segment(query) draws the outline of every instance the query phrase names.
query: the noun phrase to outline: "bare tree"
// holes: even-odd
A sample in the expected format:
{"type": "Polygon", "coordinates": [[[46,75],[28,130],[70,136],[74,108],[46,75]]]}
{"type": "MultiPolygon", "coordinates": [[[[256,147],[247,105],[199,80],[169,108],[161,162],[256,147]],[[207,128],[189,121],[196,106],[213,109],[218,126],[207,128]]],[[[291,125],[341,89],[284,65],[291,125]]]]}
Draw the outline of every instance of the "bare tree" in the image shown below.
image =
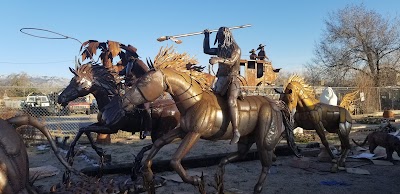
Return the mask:
{"type": "Polygon", "coordinates": [[[35,92],[37,90],[31,87],[30,88],[30,83],[29,76],[27,73],[24,72],[17,74],[11,74],[7,76],[8,84],[6,85],[13,86],[13,88],[10,88],[7,93],[10,96],[16,97],[14,96],[20,97],[25,96],[31,92],[35,92]]]}
{"type": "Polygon", "coordinates": [[[321,85],[321,81],[324,80],[323,70],[323,67],[316,65],[313,63],[308,63],[303,65],[304,67],[304,69],[303,76],[308,83],[314,86],[321,85]]]}
{"type": "Polygon", "coordinates": [[[326,29],[323,35],[323,39],[316,45],[315,54],[316,57],[315,64],[337,71],[341,71],[344,75],[349,72],[354,71],[370,77],[374,82],[374,86],[381,86],[381,82],[380,78],[382,72],[394,71],[398,72],[400,64],[400,41],[399,22],[397,18],[391,19],[384,18],[376,12],[371,10],[366,10],[364,5],[358,6],[348,6],[341,10],[334,12],[329,15],[329,19],[325,21],[326,29]]]}
{"type": "Polygon", "coordinates": [[[321,66],[317,63],[308,63],[303,65],[304,69],[303,76],[308,83],[314,86],[320,85],[331,86],[329,87],[349,86],[349,80],[353,74],[349,72],[345,71],[341,71],[338,67],[331,67],[321,66]]]}

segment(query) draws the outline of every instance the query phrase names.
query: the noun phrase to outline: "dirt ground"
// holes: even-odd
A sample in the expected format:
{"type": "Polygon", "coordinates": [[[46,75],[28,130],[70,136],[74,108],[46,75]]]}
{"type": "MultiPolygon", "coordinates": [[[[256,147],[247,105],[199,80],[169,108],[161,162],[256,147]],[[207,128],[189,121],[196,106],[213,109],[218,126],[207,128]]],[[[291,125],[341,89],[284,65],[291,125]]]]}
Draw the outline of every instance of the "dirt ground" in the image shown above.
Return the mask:
{"type": "MultiPolygon", "coordinates": [[[[371,174],[355,174],[342,171],[335,173],[329,172],[331,164],[326,162],[319,162],[315,154],[307,156],[305,160],[309,160],[304,168],[293,167],[292,162],[297,159],[293,156],[278,156],[264,184],[263,193],[384,193],[400,193],[399,177],[400,173],[400,161],[394,161],[394,165],[376,165],[367,159],[358,159],[348,158],[346,167],[366,170],[371,174]]],[[[251,193],[260,173],[261,165],[257,159],[253,161],[240,162],[227,165],[224,178],[224,181],[226,193],[251,193]]],[[[55,158],[50,150],[39,150],[37,146],[28,147],[28,152],[30,163],[30,167],[37,167],[50,165],[56,167],[59,171],[57,175],[39,179],[35,181],[34,185],[40,187],[45,191],[49,191],[51,186],[61,182],[64,169],[55,158]]],[[[136,153],[144,146],[150,144],[150,139],[140,140],[135,135],[129,138],[115,139],[113,145],[102,146],[107,154],[111,154],[111,164],[119,164],[132,162],[136,153]]],[[[175,172],[169,171],[155,174],[163,179],[163,186],[157,188],[156,192],[166,194],[172,193],[177,194],[198,193],[197,188],[185,183],[181,183],[175,172]]],[[[220,141],[214,142],[201,140],[188,155],[187,157],[196,156],[205,156],[209,154],[224,153],[235,151],[236,145],[230,145],[228,141],[220,141]]],[[[83,144],[77,146],[85,153],[75,159],[74,167],[80,169],[93,165],[98,159],[89,145],[83,144]]],[[[212,185],[214,181],[214,175],[218,166],[201,167],[187,170],[191,173],[204,173],[205,178],[207,185],[206,187],[207,193],[215,193],[215,189],[212,185]]],[[[379,127],[379,125],[367,124],[354,124],[350,137],[361,142],[370,131],[366,129],[373,129],[379,127]]],[[[154,160],[162,160],[169,159],[180,142],[175,142],[163,148],[157,155],[154,160]]],[[[130,182],[129,175],[107,175],[102,178],[107,181],[112,179],[118,182],[130,182]]],[[[329,141],[334,145],[339,145],[333,134],[329,141]]],[[[355,155],[359,153],[354,146],[349,155],[355,155]]],[[[400,127],[400,122],[394,122],[393,124],[398,130],[400,127]]],[[[73,176],[73,181],[79,180],[77,176],[73,176]]]]}

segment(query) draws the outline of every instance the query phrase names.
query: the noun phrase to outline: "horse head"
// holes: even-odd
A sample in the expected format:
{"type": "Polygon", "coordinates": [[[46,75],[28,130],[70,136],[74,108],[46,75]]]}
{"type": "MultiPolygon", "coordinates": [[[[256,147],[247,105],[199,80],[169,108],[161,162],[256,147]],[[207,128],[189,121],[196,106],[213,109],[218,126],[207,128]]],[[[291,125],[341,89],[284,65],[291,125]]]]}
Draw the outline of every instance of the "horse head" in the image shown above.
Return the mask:
{"type": "Polygon", "coordinates": [[[78,64],[75,69],[69,68],[74,75],[69,84],[58,97],[58,103],[64,106],[69,102],[79,97],[85,96],[93,92],[100,90],[106,90],[110,93],[116,94],[117,89],[115,80],[112,74],[108,70],[108,69],[100,65],[89,62],[83,65],[78,64]]]}
{"type": "Polygon", "coordinates": [[[117,96],[112,99],[110,103],[105,106],[102,116],[102,120],[107,126],[111,126],[115,123],[117,123],[121,116],[125,114],[124,112],[132,112],[137,106],[146,102],[150,102],[154,101],[162,95],[167,88],[167,85],[164,79],[164,76],[161,70],[153,70],[146,73],[141,77],[132,85],[125,89],[125,95],[121,96],[117,96]]]}
{"type": "Polygon", "coordinates": [[[297,95],[294,91],[298,90],[290,83],[284,88],[284,91],[278,91],[277,89],[273,89],[279,94],[280,94],[280,100],[281,100],[286,103],[288,107],[292,114],[294,114],[295,113],[298,100],[298,96],[297,95]]]}

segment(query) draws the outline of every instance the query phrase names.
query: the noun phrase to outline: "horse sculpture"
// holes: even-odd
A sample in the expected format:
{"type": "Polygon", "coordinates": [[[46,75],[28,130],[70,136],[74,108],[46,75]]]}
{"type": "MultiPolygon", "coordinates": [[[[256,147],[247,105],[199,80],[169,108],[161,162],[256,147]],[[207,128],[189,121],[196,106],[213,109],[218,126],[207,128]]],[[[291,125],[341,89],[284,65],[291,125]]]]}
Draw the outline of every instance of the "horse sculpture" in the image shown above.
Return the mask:
{"type": "Polygon", "coordinates": [[[341,168],[345,166],[345,160],[350,150],[349,134],[352,126],[352,118],[348,110],[342,107],[321,103],[315,98],[315,94],[310,86],[306,84],[303,78],[297,75],[292,75],[285,87],[280,99],[284,101],[287,104],[295,119],[295,127],[301,127],[310,130],[315,129],[324,146],[332,159],[333,165],[331,169],[332,172],[337,172],[339,167],[341,168]],[[341,146],[342,152],[338,161],[337,162],[330,148],[327,140],[325,136],[325,130],[331,133],[337,133],[341,142],[341,146]]]}
{"type": "MultiPolygon", "coordinates": [[[[102,116],[103,120],[106,124],[117,122],[113,118],[121,118],[116,113],[122,114],[134,110],[137,105],[148,101],[152,101],[165,92],[169,93],[175,101],[181,114],[180,126],[170,131],[165,135],[155,141],[144,163],[143,172],[145,181],[152,183],[154,174],[151,169],[153,159],[159,150],[165,145],[169,144],[176,138],[182,138],[182,142],[172,156],[171,165],[184,182],[198,186],[200,191],[204,193],[203,186],[204,183],[199,176],[189,176],[185,169],[180,163],[183,158],[200,139],[213,140],[230,140],[233,135],[227,104],[225,97],[215,95],[211,90],[204,90],[198,82],[189,75],[193,72],[181,72],[172,66],[162,65],[169,62],[162,59],[159,65],[156,57],[154,65],[157,69],[149,72],[144,75],[132,86],[126,89],[125,93],[120,100],[114,100],[106,106],[102,116]],[[124,111],[114,110],[119,107],[123,107],[124,111]]],[[[261,162],[262,168],[258,181],[254,188],[254,193],[260,193],[262,189],[263,185],[273,161],[273,150],[281,138],[281,135],[285,130],[290,148],[296,153],[295,144],[290,121],[288,109],[281,106],[281,104],[264,96],[248,96],[243,99],[238,101],[238,107],[240,114],[239,130],[242,135],[238,143],[238,148],[237,152],[231,154],[222,160],[219,165],[218,178],[218,183],[219,192],[223,193],[223,178],[224,168],[227,163],[243,158],[248,152],[252,145],[256,143],[261,162]]],[[[177,59],[181,60],[185,57],[176,57],[172,54],[167,52],[159,52],[171,59],[177,59]]],[[[154,187],[150,187],[149,193],[155,193],[154,187]]]]}
{"type": "MultiPolygon", "coordinates": [[[[110,102],[111,97],[118,95],[117,84],[111,72],[106,67],[96,64],[89,63],[82,65],[78,65],[76,69],[69,68],[74,75],[69,84],[58,97],[58,103],[59,103],[65,106],[69,102],[79,97],[88,95],[89,93],[93,94],[96,99],[100,111],[97,118],[100,120],[103,108],[110,102]]],[[[143,120],[145,120],[147,115],[146,110],[138,110],[127,115],[118,123],[116,123],[112,126],[104,126],[103,123],[99,122],[92,124],[86,127],[80,128],[77,134],[71,143],[66,158],[72,166],[74,154],[74,148],[81,135],[85,132],[90,142],[92,147],[101,158],[105,155],[100,147],[96,146],[90,133],[93,132],[105,134],[111,134],[116,133],[120,130],[131,132],[142,132],[146,126],[143,120]]],[[[152,125],[151,133],[152,141],[163,135],[167,131],[174,128],[178,125],[180,116],[179,112],[175,105],[173,100],[169,99],[160,99],[151,104],[151,119],[152,125]]],[[[133,177],[136,177],[135,173],[140,167],[141,160],[144,152],[151,148],[151,145],[143,148],[136,157],[133,177]]]]}
{"type": "Polygon", "coordinates": [[[25,144],[15,129],[23,125],[30,125],[40,130],[47,139],[58,160],[68,169],[76,174],[80,174],[77,170],[73,169],[65,160],[61,155],[60,152],[50,134],[43,123],[41,123],[35,118],[29,115],[23,115],[19,116],[15,116],[6,120],[0,119],[0,193],[36,193],[35,189],[29,184],[29,166],[28,157],[25,144]]]}

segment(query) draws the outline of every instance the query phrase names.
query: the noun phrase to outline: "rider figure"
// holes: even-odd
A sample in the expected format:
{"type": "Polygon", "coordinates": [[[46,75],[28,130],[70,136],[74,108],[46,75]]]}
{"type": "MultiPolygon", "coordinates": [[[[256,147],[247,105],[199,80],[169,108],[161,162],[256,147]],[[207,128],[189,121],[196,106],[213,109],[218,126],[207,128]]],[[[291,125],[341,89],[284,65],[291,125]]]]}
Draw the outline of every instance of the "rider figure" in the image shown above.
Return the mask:
{"type": "Polygon", "coordinates": [[[248,53],[251,53],[250,58],[250,59],[255,60],[257,59],[257,56],[256,51],[257,50],[253,49],[248,53]]]}
{"type": "Polygon", "coordinates": [[[219,65],[217,75],[217,81],[215,84],[214,91],[222,96],[228,95],[228,100],[229,110],[231,118],[233,131],[233,137],[230,143],[236,143],[239,141],[240,135],[238,128],[239,112],[237,104],[237,99],[240,94],[240,82],[239,78],[241,50],[235,41],[229,28],[225,27],[220,27],[217,33],[214,45],[218,42],[218,48],[210,48],[209,39],[210,31],[206,29],[204,32],[205,35],[203,43],[203,50],[205,54],[216,55],[210,58],[209,63],[213,65],[218,63],[219,65]]]}
{"type": "Polygon", "coordinates": [[[258,57],[256,57],[260,60],[269,60],[265,53],[264,46],[265,48],[265,45],[259,44],[259,48],[258,46],[257,50],[260,50],[258,54],[258,57]]]}

